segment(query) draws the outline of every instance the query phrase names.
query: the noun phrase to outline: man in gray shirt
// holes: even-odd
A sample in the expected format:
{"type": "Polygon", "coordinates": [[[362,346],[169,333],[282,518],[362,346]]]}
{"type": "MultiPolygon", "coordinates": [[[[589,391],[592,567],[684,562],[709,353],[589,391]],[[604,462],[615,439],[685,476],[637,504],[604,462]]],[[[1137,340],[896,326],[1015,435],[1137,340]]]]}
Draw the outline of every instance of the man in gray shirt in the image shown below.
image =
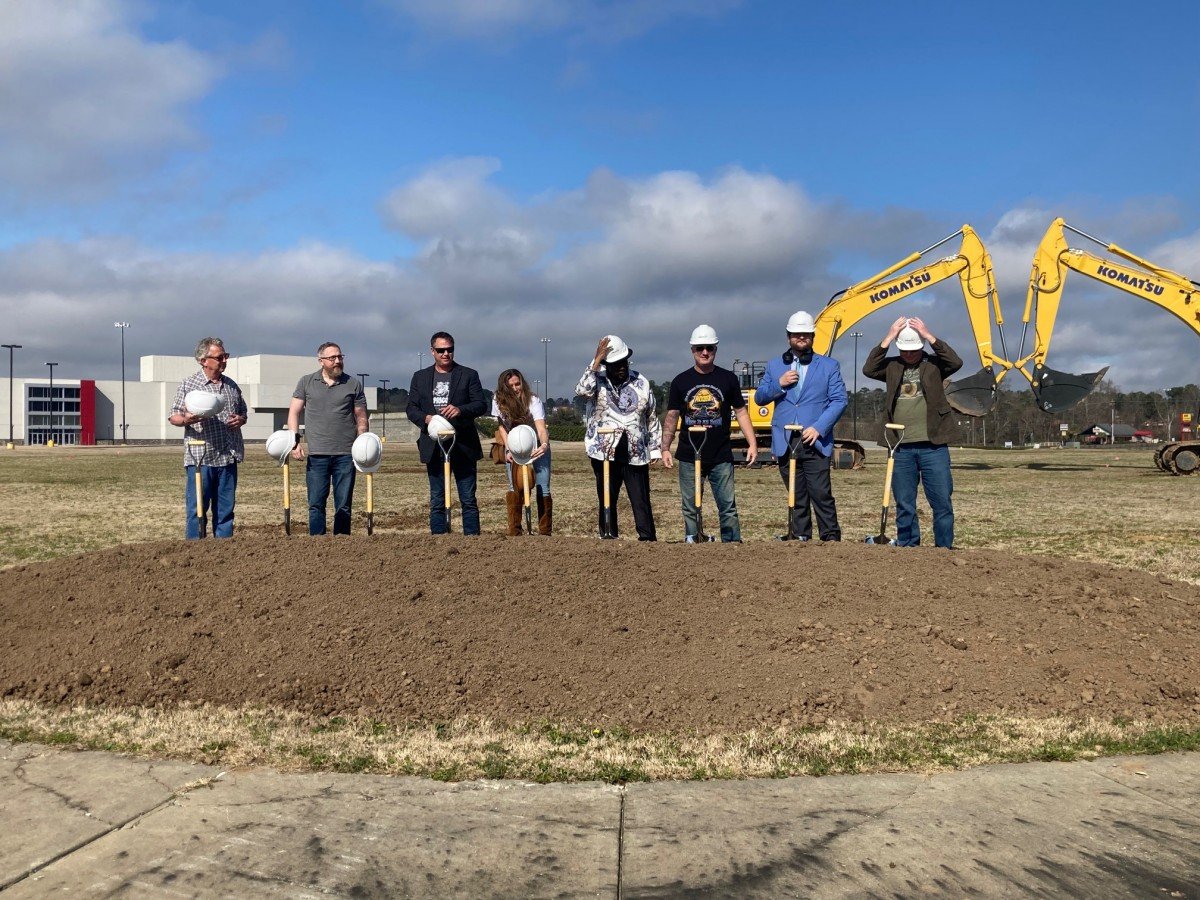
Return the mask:
{"type": "MultiPolygon", "coordinates": [[[[352,498],[356,474],[351,454],[354,438],[368,430],[367,404],[363,386],[344,372],[344,356],[337,343],[325,342],[317,350],[320,370],[300,379],[290,404],[287,428],[298,432],[300,416],[304,412],[306,438],[308,446],[306,473],[310,535],[326,535],[326,506],[331,487],[334,495],[334,534],[350,534],[352,498]]],[[[306,457],[299,441],[292,454],[297,461],[306,457]]]]}

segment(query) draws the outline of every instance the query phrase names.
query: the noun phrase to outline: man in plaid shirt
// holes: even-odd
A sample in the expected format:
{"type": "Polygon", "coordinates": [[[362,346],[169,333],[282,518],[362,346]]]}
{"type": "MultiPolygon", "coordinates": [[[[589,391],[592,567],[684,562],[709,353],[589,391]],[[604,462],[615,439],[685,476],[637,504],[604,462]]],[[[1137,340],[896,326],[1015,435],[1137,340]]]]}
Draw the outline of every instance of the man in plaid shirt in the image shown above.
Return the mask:
{"type": "Polygon", "coordinates": [[[241,429],[247,420],[248,409],[239,386],[224,374],[229,356],[220,338],[206,337],[198,342],[194,355],[201,368],[199,372],[183,380],[178,387],[168,420],[171,424],[184,429],[184,462],[186,473],[185,503],[186,517],[185,538],[199,539],[199,520],[196,515],[195,478],[196,467],[200,466],[204,511],[211,516],[214,537],[232,537],[238,465],[244,458],[244,445],[241,429]],[[185,396],[194,389],[219,394],[224,397],[224,409],[219,415],[204,419],[190,412],[185,405],[185,396]]]}

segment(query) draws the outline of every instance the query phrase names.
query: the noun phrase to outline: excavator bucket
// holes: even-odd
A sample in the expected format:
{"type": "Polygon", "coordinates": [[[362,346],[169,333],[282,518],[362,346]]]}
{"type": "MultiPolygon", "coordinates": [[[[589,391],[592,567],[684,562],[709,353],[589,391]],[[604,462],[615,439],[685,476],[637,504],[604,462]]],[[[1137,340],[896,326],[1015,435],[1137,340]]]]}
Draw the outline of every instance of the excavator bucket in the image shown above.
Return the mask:
{"type": "Polygon", "coordinates": [[[1067,409],[1087,396],[1101,382],[1108,370],[1107,366],[1095,373],[1073,374],[1051,369],[1038,363],[1034,368],[1031,386],[1037,405],[1043,412],[1057,412],[1067,409]]]}
{"type": "Polygon", "coordinates": [[[954,410],[969,416],[982,416],[990,412],[997,402],[997,382],[990,367],[985,367],[973,375],[955,382],[947,381],[944,387],[946,399],[954,410]]]}

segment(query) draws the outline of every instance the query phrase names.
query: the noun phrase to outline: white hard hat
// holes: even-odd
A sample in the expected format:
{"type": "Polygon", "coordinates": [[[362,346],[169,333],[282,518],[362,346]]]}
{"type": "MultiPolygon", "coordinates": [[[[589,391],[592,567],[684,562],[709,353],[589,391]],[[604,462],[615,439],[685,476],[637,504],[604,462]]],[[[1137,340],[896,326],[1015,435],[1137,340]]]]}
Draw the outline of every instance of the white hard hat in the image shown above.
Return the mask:
{"type": "Polygon", "coordinates": [[[298,440],[297,433],[287,429],[283,429],[273,432],[266,441],[266,450],[268,454],[282,465],[287,461],[289,455],[295,447],[298,440]]]}
{"type": "Polygon", "coordinates": [[[787,332],[792,333],[815,333],[815,322],[813,317],[809,313],[802,311],[796,311],[788,320],[786,328],[787,332]]]}
{"type": "Polygon", "coordinates": [[[351,453],[355,467],[359,472],[372,473],[378,470],[381,464],[383,446],[379,437],[373,433],[367,432],[357,436],[352,445],[351,453]]]}
{"type": "Polygon", "coordinates": [[[703,324],[696,327],[693,331],[690,338],[690,343],[692,346],[699,345],[716,345],[719,341],[717,334],[711,325],[703,324]]]}
{"type": "Polygon", "coordinates": [[[625,359],[632,353],[631,349],[618,335],[607,335],[608,343],[608,349],[605,358],[605,363],[614,363],[625,359]]]}
{"type": "Polygon", "coordinates": [[[210,418],[222,412],[225,407],[225,399],[223,394],[200,390],[194,390],[187,393],[185,397],[185,406],[189,412],[202,418],[210,418]]]}
{"type": "Polygon", "coordinates": [[[440,432],[454,432],[453,426],[447,419],[440,415],[434,415],[430,420],[427,426],[427,433],[436,440],[440,439],[440,432]]]}
{"type": "Polygon", "coordinates": [[[921,350],[924,344],[916,329],[910,326],[906,326],[900,330],[896,340],[897,349],[902,351],[921,350]]]}
{"type": "Polygon", "coordinates": [[[507,447],[517,465],[526,465],[530,463],[532,454],[538,445],[538,439],[535,431],[531,426],[522,424],[515,427],[508,432],[507,447]]]}

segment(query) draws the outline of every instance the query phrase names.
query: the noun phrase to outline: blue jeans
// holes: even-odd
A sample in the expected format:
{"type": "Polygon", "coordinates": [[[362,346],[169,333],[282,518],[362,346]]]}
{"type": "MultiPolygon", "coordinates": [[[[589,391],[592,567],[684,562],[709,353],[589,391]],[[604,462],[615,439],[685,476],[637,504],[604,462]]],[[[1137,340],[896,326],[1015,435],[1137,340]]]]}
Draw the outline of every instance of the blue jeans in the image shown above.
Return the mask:
{"type": "Polygon", "coordinates": [[[910,444],[902,444],[896,451],[892,485],[896,508],[897,546],[918,546],[920,542],[920,528],[917,514],[916,501],[918,481],[923,484],[925,496],[932,510],[935,546],[949,548],[954,546],[954,519],[951,497],[953,490],[949,448],[945,445],[936,445],[929,442],[918,442],[910,444]]]}
{"type": "Polygon", "coordinates": [[[326,507],[331,487],[334,495],[334,510],[333,533],[338,536],[351,534],[351,510],[356,474],[351,454],[307,456],[306,480],[309,514],[309,535],[323,535],[327,533],[326,516],[326,507]]]}
{"type": "MultiPolygon", "coordinates": [[[[702,482],[706,478],[711,488],[711,494],[717,508],[722,542],[741,542],[740,523],[734,494],[734,468],[732,462],[721,462],[708,467],[701,465],[702,482]]],[[[682,509],[686,536],[693,537],[699,533],[695,497],[695,463],[690,461],[677,463],[682,509]]]]}
{"type": "MultiPolygon", "coordinates": [[[[451,475],[455,482],[461,507],[463,535],[478,535],[480,531],[480,521],[476,495],[476,461],[455,453],[450,453],[451,475]]],[[[446,534],[450,528],[445,504],[445,483],[442,458],[440,452],[427,465],[430,488],[430,510],[429,521],[432,534],[446,534]]]]}
{"type": "MultiPolygon", "coordinates": [[[[224,466],[201,466],[201,487],[204,511],[209,520],[209,527],[214,537],[223,538],[232,537],[234,517],[235,498],[238,476],[238,465],[234,463],[224,466]]],[[[196,466],[186,466],[185,507],[186,515],[185,538],[191,540],[199,539],[199,520],[196,515],[195,478],[196,466]]]]}
{"type": "MultiPolygon", "coordinates": [[[[534,480],[534,486],[541,489],[542,496],[550,496],[550,484],[551,466],[550,451],[548,447],[546,453],[532,461],[534,480]]],[[[509,490],[522,491],[524,485],[513,485],[513,465],[506,462],[506,468],[509,490]]]]}

